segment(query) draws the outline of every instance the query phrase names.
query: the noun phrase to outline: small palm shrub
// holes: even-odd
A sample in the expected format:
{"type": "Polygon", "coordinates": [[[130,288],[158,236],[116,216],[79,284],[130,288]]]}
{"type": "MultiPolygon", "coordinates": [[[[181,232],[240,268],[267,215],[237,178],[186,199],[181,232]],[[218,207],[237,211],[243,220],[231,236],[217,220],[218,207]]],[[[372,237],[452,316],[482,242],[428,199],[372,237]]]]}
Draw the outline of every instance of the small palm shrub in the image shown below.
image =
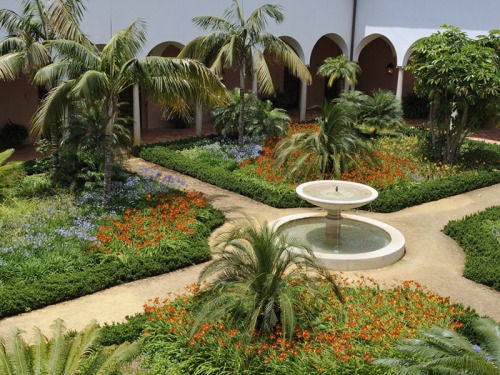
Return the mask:
{"type": "Polygon", "coordinates": [[[340,178],[341,174],[351,170],[365,161],[373,161],[370,144],[362,139],[354,127],[357,113],[353,107],[347,104],[331,102],[324,104],[323,109],[324,117],[318,120],[318,131],[296,133],[284,138],[276,145],[275,156],[277,166],[285,166],[289,175],[295,175],[299,173],[305,176],[318,174],[324,178],[340,178]]]}
{"type": "Polygon", "coordinates": [[[295,311],[299,308],[305,312],[309,310],[311,322],[315,318],[314,314],[295,292],[296,287],[306,287],[314,293],[317,289],[310,272],[314,271],[332,284],[337,297],[342,301],[342,297],[332,277],[323,267],[318,264],[312,252],[307,246],[288,237],[266,223],[258,224],[249,221],[220,234],[216,241],[215,260],[205,267],[200,276],[200,281],[211,279],[210,283],[199,296],[204,302],[197,323],[193,328],[193,334],[197,332],[201,324],[208,317],[221,317],[228,314],[231,320],[245,322],[249,332],[256,332],[260,335],[267,335],[275,331],[276,327],[281,327],[284,337],[292,338],[296,325],[295,311]]]}
{"type": "Polygon", "coordinates": [[[0,198],[6,194],[6,189],[14,185],[18,182],[22,180],[25,175],[25,170],[24,170],[22,162],[14,162],[6,163],[9,158],[11,157],[14,152],[13,148],[0,152],[0,198]]]}
{"type": "Polygon", "coordinates": [[[489,318],[482,318],[473,322],[473,328],[480,339],[479,345],[473,344],[460,334],[451,330],[438,327],[434,327],[421,333],[422,338],[414,339],[405,339],[397,348],[405,354],[403,358],[383,359],[375,361],[375,363],[397,369],[399,374],[459,374],[482,375],[500,375],[500,325],[489,318]]]}
{"type": "MultiPolygon", "coordinates": [[[[251,93],[245,93],[245,100],[244,125],[244,134],[249,136],[260,135],[282,135],[291,119],[286,112],[286,111],[280,108],[273,108],[271,100],[261,100],[255,95],[251,93]]],[[[230,92],[230,100],[226,105],[216,108],[212,111],[214,127],[218,134],[234,139],[238,139],[238,132],[240,108],[240,99],[239,88],[236,88],[230,92]]]]}
{"type": "Polygon", "coordinates": [[[139,341],[132,343],[124,343],[117,347],[103,347],[98,345],[99,329],[95,322],[87,326],[85,330],[74,335],[67,335],[62,320],[56,320],[53,325],[53,333],[50,339],[44,336],[39,329],[35,329],[35,337],[31,345],[25,342],[21,336],[21,331],[17,330],[8,339],[0,338],[0,374],[7,374],[31,375],[40,374],[60,375],[83,374],[89,375],[96,374],[116,374],[124,363],[138,356],[140,352],[141,345],[139,341]]]}

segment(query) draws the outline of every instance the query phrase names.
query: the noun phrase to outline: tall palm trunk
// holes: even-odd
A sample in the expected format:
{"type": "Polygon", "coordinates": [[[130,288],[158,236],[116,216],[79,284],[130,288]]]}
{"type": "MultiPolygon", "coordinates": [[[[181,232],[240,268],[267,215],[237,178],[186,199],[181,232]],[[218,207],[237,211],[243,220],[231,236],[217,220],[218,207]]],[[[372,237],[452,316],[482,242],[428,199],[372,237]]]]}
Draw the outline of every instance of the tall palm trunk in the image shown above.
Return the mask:
{"type": "Polygon", "coordinates": [[[246,62],[244,58],[243,58],[240,64],[240,110],[239,114],[238,135],[238,143],[240,147],[243,145],[243,138],[245,130],[244,118],[245,102],[245,66],[246,62]]]}
{"type": "Polygon", "coordinates": [[[107,121],[105,129],[104,140],[104,204],[106,205],[110,196],[111,192],[111,179],[112,175],[113,155],[113,140],[114,126],[116,117],[117,109],[117,100],[112,97],[108,98],[107,121]]]}

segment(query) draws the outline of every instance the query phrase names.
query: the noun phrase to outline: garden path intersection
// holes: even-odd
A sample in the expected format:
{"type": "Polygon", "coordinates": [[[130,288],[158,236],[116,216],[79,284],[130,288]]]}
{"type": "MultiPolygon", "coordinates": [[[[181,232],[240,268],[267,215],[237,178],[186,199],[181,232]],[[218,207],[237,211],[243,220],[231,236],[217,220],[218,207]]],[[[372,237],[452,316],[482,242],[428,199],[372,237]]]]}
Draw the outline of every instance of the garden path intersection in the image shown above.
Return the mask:
{"type": "MultiPolygon", "coordinates": [[[[461,248],[449,237],[440,231],[448,221],[462,218],[495,205],[500,205],[500,184],[387,214],[362,211],[361,215],[385,222],[401,231],[406,239],[406,255],[395,264],[380,269],[343,272],[341,276],[354,279],[364,276],[373,278],[384,288],[406,280],[414,280],[426,286],[432,291],[455,302],[474,308],[481,315],[487,315],[500,322],[500,292],[466,279],[462,275],[465,257],[461,248]]],[[[126,317],[140,312],[149,298],[163,297],[184,292],[186,286],[196,282],[204,263],[166,274],[129,283],[76,299],[0,320],[0,336],[4,336],[17,327],[24,331],[27,339],[31,338],[34,327],[38,327],[49,336],[52,322],[58,318],[63,319],[68,329],[81,330],[94,318],[99,324],[124,321],[126,317]]],[[[227,222],[219,231],[236,220],[247,217],[270,221],[289,214],[310,211],[312,208],[276,209],[242,196],[137,158],[127,160],[127,167],[132,171],[164,181],[183,182],[182,186],[177,183],[175,187],[188,191],[201,191],[211,204],[225,213],[227,222]]]]}

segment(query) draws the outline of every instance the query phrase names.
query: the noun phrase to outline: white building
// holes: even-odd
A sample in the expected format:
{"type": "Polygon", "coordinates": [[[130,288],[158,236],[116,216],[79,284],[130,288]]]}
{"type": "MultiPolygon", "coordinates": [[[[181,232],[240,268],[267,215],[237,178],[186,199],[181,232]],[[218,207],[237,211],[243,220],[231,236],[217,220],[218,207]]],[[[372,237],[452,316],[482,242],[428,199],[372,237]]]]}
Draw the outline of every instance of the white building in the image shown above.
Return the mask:
{"type": "MultiPolygon", "coordinates": [[[[493,29],[500,29],[500,0],[274,0],[240,0],[246,16],[257,7],[267,2],[282,5],[285,18],[282,24],[270,23],[267,30],[280,37],[292,46],[310,70],[314,80],[309,87],[289,76],[283,68],[278,67],[272,72],[277,91],[286,94],[292,106],[299,108],[302,118],[307,107],[323,103],[325,96],[330,97],[338,94],[338,88],[327,89],[323,78],[316,75],[316,71],[326,57],[335,57],[342,53],[360,64],[362,71],[356,88],[368,92],[377,89],[392,90],[400,98],[410,91],[413,83],[411,75],[403,70],[411,52],[411,46],[418,40],[435,32],[444,24],[457,26],[472,36],[484,34],[493,29]]],[[[148,36],[143,55],[175,56],[185,44],[204,32],[193,25],[192,17],[206,15],[221,15],[230,4],[229,0],[88,0],[82,29],[97,44],[105,44],[114,33],[128,25],[137,18],[146,20],[148,36]]],[[[22,80],[11,83],[0,82],[0,125],[8,120],[27,125],[38,101],[37,91],[22,80]]],[[[140,122],[142,128],[154,128],[166,126],[158,108],[146,98],[140,96],[140,122]]],[[[19,6],[17,0],[0,0],[0,8],[17,10],[19,6]]],[[[227,72],[224,77],[225,84],[230,88],[237,83],[235,74],[227,72]]]]}

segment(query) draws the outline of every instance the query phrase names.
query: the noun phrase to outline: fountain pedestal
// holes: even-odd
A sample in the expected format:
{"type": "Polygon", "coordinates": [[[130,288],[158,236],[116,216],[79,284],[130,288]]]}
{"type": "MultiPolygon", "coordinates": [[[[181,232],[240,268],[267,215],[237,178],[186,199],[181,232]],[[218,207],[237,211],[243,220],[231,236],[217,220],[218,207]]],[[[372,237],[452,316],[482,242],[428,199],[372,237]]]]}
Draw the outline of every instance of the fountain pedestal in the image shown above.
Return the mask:
{"type": "Polygon", "coordinates": [[[327,215],[318,211],[286,216],[269,224],[274,227],[295,238],[311,248],[317,259],[327,268],[339,270],[355,270],[379,268],[394,263],[404,255],[404,238],[400,232],[385,223],[355,215],[342,215],[342,211],[359,207],[367,204],[374,200],[378,195],[377,191],[370,187],[362,184],[352,182],[335,180],[318,180],[304,183],[298,186],[296,190],[299,196],[310,203],[326,210],[327,215]]]}

